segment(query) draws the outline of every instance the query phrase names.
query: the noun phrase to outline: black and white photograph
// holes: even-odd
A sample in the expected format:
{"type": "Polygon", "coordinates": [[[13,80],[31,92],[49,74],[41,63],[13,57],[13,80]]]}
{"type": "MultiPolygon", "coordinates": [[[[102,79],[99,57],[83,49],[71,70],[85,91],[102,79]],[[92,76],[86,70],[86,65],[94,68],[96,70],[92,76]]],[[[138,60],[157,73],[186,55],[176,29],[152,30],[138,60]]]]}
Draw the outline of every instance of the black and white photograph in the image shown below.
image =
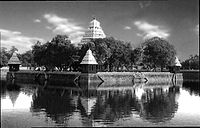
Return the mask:
{"type": "Polygon", "coordinates": [[[200,95],[199,72],[199,0],[134,0],[116,1],[112,0],[92,1],[50,1],[0,1],[0,40],[1,102],[1,128],[6,128],[77,127],[200,127],[200,95]]]}

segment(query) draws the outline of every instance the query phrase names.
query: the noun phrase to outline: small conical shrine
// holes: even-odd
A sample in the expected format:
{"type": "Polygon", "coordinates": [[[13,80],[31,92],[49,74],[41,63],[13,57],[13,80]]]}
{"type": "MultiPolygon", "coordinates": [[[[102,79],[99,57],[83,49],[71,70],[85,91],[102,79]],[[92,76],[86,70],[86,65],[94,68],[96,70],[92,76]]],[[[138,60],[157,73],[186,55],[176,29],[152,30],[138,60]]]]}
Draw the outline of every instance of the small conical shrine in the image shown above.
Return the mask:
{"type": "Polygon", "coordinates": [[[175,57],[173,64],[169,67],[170,72],[175,73],[179,71],[180,71],[180,67],[182,66],[178,58],[179,57],[175,57]]]}
{"type": "Polygon", "coordinates": [[[91,50],[89,49],[88,49],[81,63],[79,64],[98,64],[96,61],[96,60],[93,55],[91,50]]]}
{"type": "Polygon", "coordinates": [[[174,65],[175,66],[181,67],[183,65],[181,65],[179,60],[176,56],[175,58],[174,65]]]}
{"type": "Polygon", "coordinates": [[[86,73],[96,73],[97,71],[96,72],[96,67],[98,64],[96,61],[95,57],[93,55],[91,50],[89,49],[88,49],[84,57],[83,58],[82,62],[80,63],[81,67],[81,72],[86,73]]]}
{"type": "Polygon", "coordinates": [[[19,66],[21,63],[18,57],[17,56],[16,52],[14,52],[12,56],[8,62],[9,70],[10,71],[18,71],[19,70],[19,66]]]}
{"type": "Polygon", "coordinates": [[[100,22],[95,19],[97,18],[93,18],[93,19],[89,24],[88,30],[85,32],[85,34],[82,39],[80,43],[78,44],[80,48],[82,45],[83,44],[84,44],[90,41],[90,39],[105,38],[106,36],[104,33],[104,32],[101,27],[100,24],[100,22]]]}

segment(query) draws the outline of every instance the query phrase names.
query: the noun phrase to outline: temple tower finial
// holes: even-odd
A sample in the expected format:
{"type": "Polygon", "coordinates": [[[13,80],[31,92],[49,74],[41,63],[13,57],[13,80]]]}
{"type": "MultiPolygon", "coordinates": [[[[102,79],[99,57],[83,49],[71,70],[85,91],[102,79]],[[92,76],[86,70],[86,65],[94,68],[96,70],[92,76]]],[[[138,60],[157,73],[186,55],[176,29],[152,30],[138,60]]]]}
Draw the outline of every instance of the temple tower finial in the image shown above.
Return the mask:
{"type": "Polygon", "coordinates": [[[92,15],[92,20],[96,19],[95,15],[92,15]]]}

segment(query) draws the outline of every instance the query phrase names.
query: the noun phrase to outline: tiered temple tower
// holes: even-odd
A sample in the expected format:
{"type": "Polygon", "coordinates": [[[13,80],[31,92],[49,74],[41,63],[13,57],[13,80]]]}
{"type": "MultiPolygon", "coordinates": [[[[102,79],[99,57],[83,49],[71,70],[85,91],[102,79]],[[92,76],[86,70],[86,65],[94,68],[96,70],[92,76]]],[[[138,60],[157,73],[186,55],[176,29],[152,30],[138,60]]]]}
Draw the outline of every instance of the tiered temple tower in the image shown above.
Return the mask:
{"type": "Polygon", "coordinates": [[[90,41],[90,39],[105,38],[106,36],[103,31],[100,25],[100,22],[95,19],[97,18],[93,18],[93,20],[89,23],[89,27],[87,31],[86,30],[85,34],[82,39],[80,43],[78,45],[80,49],[82,45],[90,41]]]}

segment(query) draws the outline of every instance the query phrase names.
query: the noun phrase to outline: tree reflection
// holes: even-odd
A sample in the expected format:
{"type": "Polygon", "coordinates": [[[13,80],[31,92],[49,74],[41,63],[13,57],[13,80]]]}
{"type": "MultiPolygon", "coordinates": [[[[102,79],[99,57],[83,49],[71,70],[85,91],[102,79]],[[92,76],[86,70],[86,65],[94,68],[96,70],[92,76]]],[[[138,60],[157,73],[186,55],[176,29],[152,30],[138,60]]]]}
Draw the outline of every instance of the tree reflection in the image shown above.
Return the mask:
{"type": "Polygon", "coordinates": [[[106,91],[105,89],[104,94],[105,95],[99,96],[98,95],[98,99],[95,107],[92,114],[93,114],[93,119],[98,120],[98,119],[110,122],[113,122],[121,118],[128,117],[130,117],[132,110],[138,109],[139,111],[139,107],[137,104],[136,99],[132,92],[134,90],[110,90],[106,91]]]}
{"type": "Polygon", "coordinates": [[[98,95],[97,101],[91,117],[95,120],[102,120],[106,121],[113,122],[121,118],[130,117],[132,113],[137,113],[141,116],[140,117],[153,123],[164,122],[173,118],[174,114],[177,110],[178,106],[176,99],[179,94],[179,86],[175,87],[162,88],[162,87],[158,88],[158,87],[144,89],[144,91],[140,98],[139,99],[136,95],[136,90],[125,90],[127,91],[120,90],[116,90],[104,91],[107,93],[103,95],[98,95]]]}
{"type": "Polygon", "coordinates": [[[164,90],[161,88],[147,89],[146,88],[144,96],[143,94],[140,102],[139,100],[141,107],[140,115],[142,118],[154,123],[163,122],[169,120],[174,117],[175,112],[177,111],[178,105],[176,99],[176,94],[179,93],[179,87],[177,86],[178,87],[172,86],[174,87],[168,87],[170,88],[166,91],[162,91],[164,90]]]}
{"type": "Polygon", "coordinates": [[[118,89],[82,89],[78,87],[70,87],[66,89],[62,88],[51,88],[50,89],[48,85],[46,89],[38,89],[37,93],[34,93],[33,98],[32,107],[32,111],[35,113],[45,111],[48,117],[51,117],[55,122],[60,124],[64,124],[68,121],[70,116],[74,116],[73,113],[75,112],[79,112],[81,116],[81,120],[83,125],[92,126],[93,122],[98,121],[105,123],[112,123],[120,119],[125,118],[130,118],[133,113],[140,115],[141,119],[147,120],[154,123],[164,122],[173,118],[174,114],[177,110],[178,106],[176,99],[179,92],[179,87],[166,87],[168,88],[156,87],[140,88],[141,95],[138,95],[138,88],[118,89]]]}
{"type": "Polygon", "coordinates": [[[59,89],[45,89],[47,90],[38,89],[37,94],[36,93],[33,95],[32,110],[34,112],[39,112],[44,110],[46,112],[47,116],[52,118],[57,123],[62,124],[66,122],[65,118],[69,117],[74,111],[76,107],[75,108],[75,104],[73,104],[72,99],[70,95],[70,91],[59,89]]]}
{"type": "MultiPolygon", "coordinates": [[[[75,119],[77,115],[82,124],[82,126],[92,126],[96,122],[100,122],[104,124],[113,123],[120,119],[131,119],[133,114],[139,115],[141,119],[146,120],[153,123],[165,122],[172,119],[177,110],[178,106],[177,100],[177,96],[179,96],[179,86],[173,86],[166,84],[155,84],[149,85],[145,84],[131,85],[121,85],[111,86],[103,84],[99,84],[99,82],[86,84],[82,84],[76,85],[72,84],[63,86],[64,83],[56,85],[57,84],[47,83],[46,87],[39,85],[29,85],[17,83],[21,86],[16,86],[16,81],[14,81],[14,85],[12,84],[7,84],[2,86],[4,90],[1,90],[1,95],[3,95],[7,92],[17,92],[21,91],[28,95],[32,95],[32,102],[30,110],[33,115],[37,115],[40,116],[44,111],[46,116],[51,118],[55,123],[64,125],[68,124],[70,119],[75,119]]],[[[8,93],[14,104],[15,98],[19,95],[13,95],[12,93],[8,93]]],[[[185,88],[188,88],[185,83],[185,88]]]]}
{"type": "Polygon", "coordinates": [[[1,81],[1,97],[4,98],[6,97],[6,81],[4,80],[5,81],[1,80],[0,83],[1,81]]]}
{"type": "Polygon", "coordinates": [[[200,91],[199,82],[183,82],[183,88],[189,91],[191,96],[193,94],[200,96],[200,91]]]}

